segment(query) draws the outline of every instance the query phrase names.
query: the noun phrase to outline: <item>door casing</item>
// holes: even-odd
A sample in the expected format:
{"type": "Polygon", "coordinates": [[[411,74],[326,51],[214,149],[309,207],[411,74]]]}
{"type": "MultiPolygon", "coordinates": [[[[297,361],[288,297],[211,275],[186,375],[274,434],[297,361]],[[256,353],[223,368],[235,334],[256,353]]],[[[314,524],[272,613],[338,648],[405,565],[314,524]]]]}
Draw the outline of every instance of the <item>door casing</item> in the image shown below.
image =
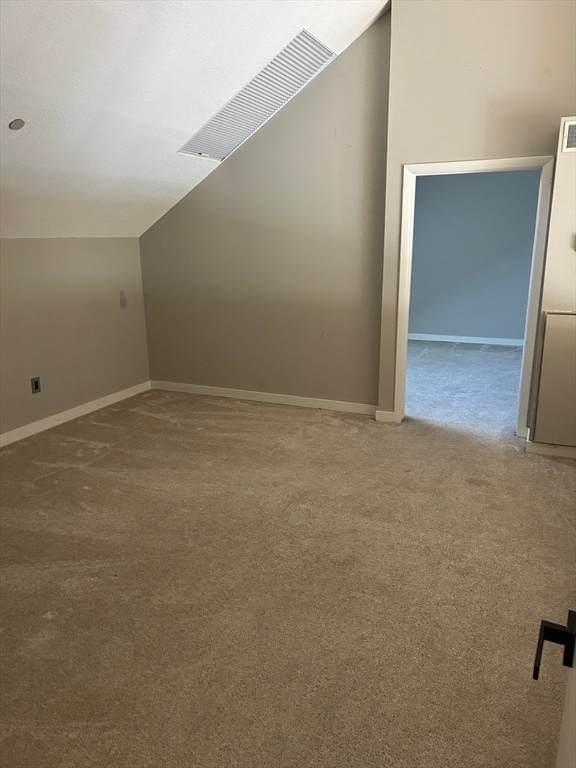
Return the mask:
{"type": "Polygon", "coordinates": [[[547,231],[553,179],[554,156],[531,157],[403,165],[403,182],[397,330],[393,421],[402,421],[405,415],[406,374],[410,293],[415,207],[416,180],[420,176],[462,174],[537,169],[541,170],[525,328],[516,427],[516,434],[525,439],[528,435],[528,418],[531,384],[534,361],[544,268],[547,231]]]}

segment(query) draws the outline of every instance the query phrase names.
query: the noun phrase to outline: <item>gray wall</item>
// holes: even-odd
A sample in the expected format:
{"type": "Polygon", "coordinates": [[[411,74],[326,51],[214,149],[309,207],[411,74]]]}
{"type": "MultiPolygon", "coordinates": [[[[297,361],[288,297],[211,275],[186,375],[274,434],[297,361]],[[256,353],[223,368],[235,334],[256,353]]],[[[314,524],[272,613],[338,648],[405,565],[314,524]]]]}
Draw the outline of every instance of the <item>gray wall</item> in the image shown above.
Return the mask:
{"type": "MultiPolygon", "coordinates": [[[[392,0],[392,36],[387,163],[380,392],[379,404],[382,411],[393,411],[394,403],[402,176],[402,164],[532,156],[555,154],[560,118],[576,111],[576,39],[573,32],[576,21],[576,3],[559,0],[480,2],[476,0],[392,0]]],[[[573,269],[573,265],[564,261],[564,268],[573,269]]]]}
{"type": "Polygon", "coordinates": [[[0,298],[1,365],[0,393],[1,433],[5,432],[149,380],[138,239],[5,239],[0,242],[1,293],[0,298]],[[29,380],[36,375],[41,377],[42,393],[32,395],[29,380]],[[121,309],[119,303],[119,290],[126,290],[129,307],[121,309]]]}
{"type": "Polygon", "coordinates": [[[409,328],[409,333],[457,336],[523,339],[526,314],[540,176],[539,170],[418,177],[416,184],[416,195],[409,328]]]}
{"type": "Polygon", "coordinates": [[[376,404],[378,372],[389,50],[389,17],[385,15],[211,175],[140,238],[152,379],[376,404]]]}

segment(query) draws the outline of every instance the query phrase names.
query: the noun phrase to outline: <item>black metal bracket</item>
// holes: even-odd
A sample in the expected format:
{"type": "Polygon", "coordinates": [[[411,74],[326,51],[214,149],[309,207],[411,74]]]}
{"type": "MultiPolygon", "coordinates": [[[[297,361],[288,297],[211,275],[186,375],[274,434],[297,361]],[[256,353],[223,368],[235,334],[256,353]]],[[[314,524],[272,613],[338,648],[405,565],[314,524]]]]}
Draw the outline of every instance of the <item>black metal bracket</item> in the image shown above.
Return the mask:
{"type": "Polygon", "coordinates": [[[548,641],[564,646],[563,661],[563,666],[570,667],[574,667],[574,660],[576,641],[576,611],[569,611],[566,626],[546,621],[541,622],[539,635],[533,672],[533,679],[538,681],[544,642],[548,641]]]}

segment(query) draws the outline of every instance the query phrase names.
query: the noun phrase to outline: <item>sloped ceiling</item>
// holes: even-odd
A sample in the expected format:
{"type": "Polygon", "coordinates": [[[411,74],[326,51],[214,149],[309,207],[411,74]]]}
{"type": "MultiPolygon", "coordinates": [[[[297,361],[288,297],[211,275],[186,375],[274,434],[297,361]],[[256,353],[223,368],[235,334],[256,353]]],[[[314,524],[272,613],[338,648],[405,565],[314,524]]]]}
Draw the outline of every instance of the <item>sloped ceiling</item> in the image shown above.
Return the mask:
{"type": "Polygon", "coordinates": [[[1,7],[1,151],[2,237],[138,237],[217,166],[215,161],[177,154],[180,147],[304,27],[338,54],[344,50],[380,15],[387,3],[382,0],[257,0],[3,0],[1,7]],[[7,123],[16,118],[23,118],[27,125],[19,131],[10,130],[7,123]]]}

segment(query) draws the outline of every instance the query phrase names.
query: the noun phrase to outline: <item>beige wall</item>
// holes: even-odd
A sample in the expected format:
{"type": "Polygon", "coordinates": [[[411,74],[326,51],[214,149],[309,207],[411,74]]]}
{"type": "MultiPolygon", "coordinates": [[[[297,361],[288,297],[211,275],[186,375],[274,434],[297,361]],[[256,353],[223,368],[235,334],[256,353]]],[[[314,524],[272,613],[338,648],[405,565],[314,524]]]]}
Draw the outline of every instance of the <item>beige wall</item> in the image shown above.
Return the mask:
{"type": "Polygon", "coordinates": [[[5,239],[0,242],[1,295],[0,300],[1,362],[1,433],[5,432],[149,380],[138,239],[5,239]],[[42,392],[32,396],[30,380],[34,376],[41,376],[42,392]],[[126,290],[129,307],[120,309],[119,290],[126,290]]]}
{"type": "Polygon", "coordinates": [[[389,18],[384,16],[235,153],[141,238],[141,246],[152,379],[375,404],[377,400],[385,167],[386,117],[389,50],[389,18]]]}
{"type": "Polygon", "coordinates": [[[394,378],[401,201],[402,164],[555,154],[560,118],[574,113],[576,96],[575,3],[570,0],[510,0],[495,2],[479,2],[475,0],[393,0],[385,232],[380,390],[379,406],[382,410],[391,411],[394,405],[394,378]]]}

